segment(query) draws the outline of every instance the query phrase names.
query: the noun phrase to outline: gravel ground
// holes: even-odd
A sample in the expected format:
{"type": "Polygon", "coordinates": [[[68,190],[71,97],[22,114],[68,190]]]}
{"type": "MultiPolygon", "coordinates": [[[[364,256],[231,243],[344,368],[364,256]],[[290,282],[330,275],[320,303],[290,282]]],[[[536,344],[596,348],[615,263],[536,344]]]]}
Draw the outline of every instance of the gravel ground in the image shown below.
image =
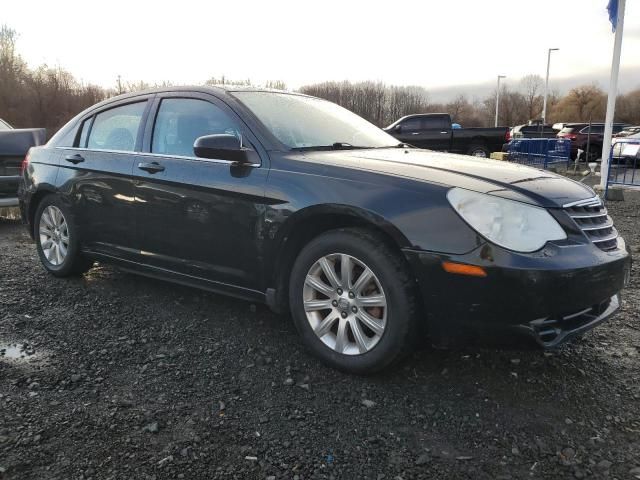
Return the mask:
{"type": "MultiPolygon", "coordinates": [[[[443,351],[424,348],[390,371],[374,377],[352,377],[325,368],[304,351],[289,320],[270,313],[265,307],[127,274],[107,266],[96,267],[80,279],[60,280],[47,275],[39,265],[33,244],[17,221],[0,220],[0,479],[262,479],[361,478],[378,479],[640,478],[640,326],[637,319],[640,308],[638,269],[634,268],[631,285],[626,291],[621,314],[582,338],[552,354],[530,349],[471,348],[443,351]]],[[[628,195],[626,202],[609,204],[616,224],[636,253],[640,253],[640,197],[628,195]]]]}

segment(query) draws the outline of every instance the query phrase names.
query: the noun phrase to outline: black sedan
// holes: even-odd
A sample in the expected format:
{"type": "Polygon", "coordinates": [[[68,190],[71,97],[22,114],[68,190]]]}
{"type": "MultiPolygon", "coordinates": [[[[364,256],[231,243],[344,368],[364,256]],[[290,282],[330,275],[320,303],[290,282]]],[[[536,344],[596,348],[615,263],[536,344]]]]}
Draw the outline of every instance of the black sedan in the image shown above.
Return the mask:
{"type": "Polygon", "coordinates": [[[427,334],[432,343],[443,344],[462,334],[520,332],[551,348],[605,320],[619,308],[619,294],[629,273],[630,257],[602,203],[590,188],[551,173],[506,163],[411,148],[349,111],[321,99],[285,92],[194,87],[157,90],[120,96],[95,105],[75,117],[43,147],[33,148],[24,164],[20,199],[22,212],[44,267],[56,277],[83,273],[98,259],[138,273],[265,303],[277,312],[290,312],[304,342],[317,356],[336,368],[359,373],[377,370],[399,358],[427,334]]]}

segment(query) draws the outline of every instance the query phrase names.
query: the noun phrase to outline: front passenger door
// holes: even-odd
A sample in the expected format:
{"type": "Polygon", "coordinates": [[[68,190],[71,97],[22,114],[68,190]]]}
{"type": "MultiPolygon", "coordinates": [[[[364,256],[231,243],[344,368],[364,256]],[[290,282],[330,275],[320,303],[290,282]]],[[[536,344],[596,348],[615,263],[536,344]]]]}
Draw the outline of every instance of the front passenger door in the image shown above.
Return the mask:
{"type": "Polygon", "coordinates": [[[223,159],[206,159],[194,157],[193,142],[200,136],[225,133],[240,136],[244,145],[251,147],[256,140],[236,115],[224,104],[210,95],[194,93],[192,98],[185,98],[183,94],[168,94],[159,99],[146,153],[134,167],[137,235],[144,262],[153,267],[169,270],[186,276],[211,282],[213,287],[237,286],[247,289],[259,289],[261,284],[261,254],[258,236],[264,212],[264,188],[268,169],[266,165],[237,166],[223,159]]]}
{"type": "Polygon", "coordinates": [[[403,142],[419,148],[426,148],[423,142],[421,126],[421,122],[419,117],[411,117],[404,120],[398,125],[396,126],[397,132],[393,134],[397,139],[403,142]]]}

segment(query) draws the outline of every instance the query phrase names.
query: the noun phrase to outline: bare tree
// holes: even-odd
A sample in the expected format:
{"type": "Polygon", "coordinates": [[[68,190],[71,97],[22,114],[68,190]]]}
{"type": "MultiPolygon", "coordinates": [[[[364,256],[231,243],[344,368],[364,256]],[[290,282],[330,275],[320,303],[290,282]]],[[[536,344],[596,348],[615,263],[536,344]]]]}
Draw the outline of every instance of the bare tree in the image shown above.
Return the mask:
{"type": "Polygon", "coordinates": [[[543,79],[539,75],[531,74],[522,78],[520,83],[527,109],[528,120],[532,120],[536,119],[540,116],[542,108],[543,99],[540,93],[543,85],[543,79]]]}
{"type": "Polygon", "coordinates": [[[559,101],[554,111],[554,118],[560,118],[564,121],[586,122],[590,120],[595,121],[604,121],[606,102],[606,93],[595,84],[585,85],[573,89],[559,101]]]}

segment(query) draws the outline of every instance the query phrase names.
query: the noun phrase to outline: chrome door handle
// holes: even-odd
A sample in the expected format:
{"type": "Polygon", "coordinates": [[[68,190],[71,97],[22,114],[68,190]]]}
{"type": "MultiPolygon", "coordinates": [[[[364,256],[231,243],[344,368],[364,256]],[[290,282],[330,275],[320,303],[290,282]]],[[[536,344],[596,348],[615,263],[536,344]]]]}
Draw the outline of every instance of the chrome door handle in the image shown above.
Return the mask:
{"type": "Polygon", "coordinates": [[[166,170],[165,169],[165,167],[161,165],[156,162],[146,163],[147,162],[142,162],[138,164],[138,168],[152,174],[166,170]]]}
{"type": "Polygon", "coordinates": [[[65,160],[71,163],[76,164],[86,161],[82,155],[78,154],[74,154],[72,155],[66,155],[65,160]]]}

